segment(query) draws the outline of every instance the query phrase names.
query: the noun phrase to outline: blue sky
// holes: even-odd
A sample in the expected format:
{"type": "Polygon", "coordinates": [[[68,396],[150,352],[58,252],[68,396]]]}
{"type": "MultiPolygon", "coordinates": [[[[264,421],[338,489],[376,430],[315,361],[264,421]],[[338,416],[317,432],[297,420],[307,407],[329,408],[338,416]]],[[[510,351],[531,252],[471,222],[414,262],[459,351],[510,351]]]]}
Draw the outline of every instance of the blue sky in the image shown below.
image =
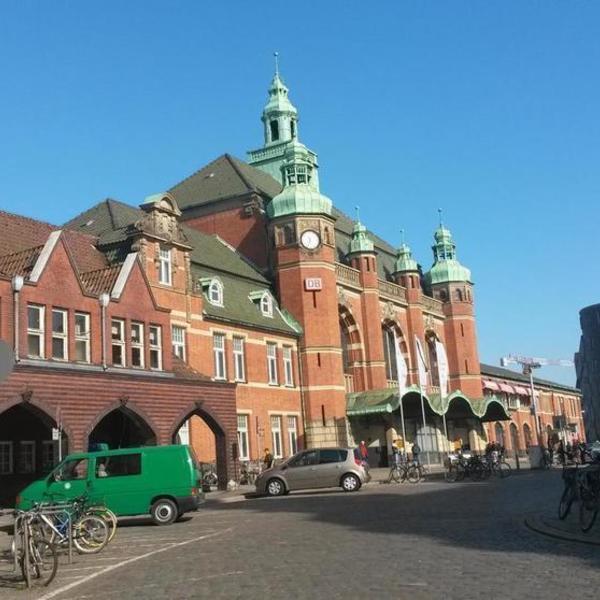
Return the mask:
{"type": "MultiPolygon", "coordinates": [[[[366,225],[393,243],[398,243],[402,227],[417,259],[428,268],[439,206],[455,237],[460,260],[474,272],[481,360],[495,364],[507,352],[569,359],[579,344],[578,309],[600,300],[596,238],[600,220],[600,73],[599,2],[505,1],[478,2],[276,2],[3,2],[0,6],[0,208],[60,223],[108,195],[136,205],[146,196],[169,187],[225,151],[240,157],[263,142],[260,117],[272,71],[272,51],[281,52],[281,71],[300,114],[300,138],[319,154],[321,189],[349,214],[358,203],[366,225]]],[[[572,370],[542,369],[538,375],[574,384],[572,370]]]]}

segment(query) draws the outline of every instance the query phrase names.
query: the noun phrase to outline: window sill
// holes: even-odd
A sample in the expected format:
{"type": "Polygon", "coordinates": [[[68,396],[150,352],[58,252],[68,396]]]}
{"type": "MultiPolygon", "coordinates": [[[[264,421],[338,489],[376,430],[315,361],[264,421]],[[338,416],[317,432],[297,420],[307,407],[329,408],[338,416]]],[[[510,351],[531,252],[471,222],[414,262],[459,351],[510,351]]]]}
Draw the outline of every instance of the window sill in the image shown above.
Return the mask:
{"type": "Polygon", "coordinates": [[[212,379],[213,381],[222,382],[226,382],[228,381],[226,377],[213,377],[212,379]]]}
{"type": "Polygon", "coordinates": [[[280,387],[279,383],[275,382],[269,382],[268,385],[274,387],[280,387]]]}
{"type": "Polygon", "coordinates": [[[236,383],[240,383],[245,384],[247,383],[247,380],[245,379],[234,379],[235,384],[236,383]]]}
{"type": "Polygon", "coordinates": [[[295,385],[293,384],[287,384],[287,383],[283,386],[286,388],[290,389],[294,389],[295,387],[295,385]]]}

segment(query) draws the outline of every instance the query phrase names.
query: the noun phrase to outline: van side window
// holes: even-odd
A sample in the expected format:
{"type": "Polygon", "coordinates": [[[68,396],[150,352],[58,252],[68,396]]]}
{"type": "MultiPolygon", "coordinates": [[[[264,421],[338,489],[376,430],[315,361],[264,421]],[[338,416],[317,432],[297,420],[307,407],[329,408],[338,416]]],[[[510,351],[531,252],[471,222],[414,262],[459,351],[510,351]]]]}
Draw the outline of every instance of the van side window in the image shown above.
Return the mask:
{"type": "Polygon", "coordinates": [[[100,478],[137,475],[141,474],[141,453],[112,456],[100,456],[96,458],[96,477],[100,478]]]}
{"type": "Polygon", "coordinates": [[[52,476],[56,481],[60,481],[83,480],[87,479],[88,467],[88,459],[73,459],[64,463],[58,470],[54,472],[52,476]]]}

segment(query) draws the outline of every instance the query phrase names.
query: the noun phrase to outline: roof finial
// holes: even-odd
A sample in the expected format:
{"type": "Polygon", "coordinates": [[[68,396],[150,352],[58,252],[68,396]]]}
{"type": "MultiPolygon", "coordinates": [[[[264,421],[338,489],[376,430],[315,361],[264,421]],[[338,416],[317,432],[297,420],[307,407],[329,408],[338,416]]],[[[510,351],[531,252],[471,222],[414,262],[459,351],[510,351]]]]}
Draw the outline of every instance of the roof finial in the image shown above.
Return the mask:
{"type": "Polygon", "coordinates": [[[360,222],[360,206],[358,205],[355,206],[356,221],[359,222],[360,222]]]}
{"type": "Polygon", "coordinates": [[[443,213],[442,208],[438,208],[439,218],[439,220],[440,228],[443,228],[442,211],[443,213]]]}
{"type": "Polygon", "coordinates": [[[401,239],[401,245],[404,245],[405,243],[405,231],[404,229],[400,229],[401,239]]]}
{"type": "Polygon", "coordinates": [[[278,60],[279,54],[276,50],[273,54],[275,61],[275,75],[278,76],[279,76],[279,64],[278,60]]]}

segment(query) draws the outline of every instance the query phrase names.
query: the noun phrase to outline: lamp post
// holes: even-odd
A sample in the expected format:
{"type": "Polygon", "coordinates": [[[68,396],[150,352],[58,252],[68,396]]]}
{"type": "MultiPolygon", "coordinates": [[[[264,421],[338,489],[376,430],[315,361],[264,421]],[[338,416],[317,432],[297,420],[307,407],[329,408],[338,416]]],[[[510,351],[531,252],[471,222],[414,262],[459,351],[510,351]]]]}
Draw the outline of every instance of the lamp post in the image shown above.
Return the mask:
{"type": "Polygon", "coordinates": [[[100,294],[99,298],[99,302],[101,309],[101,334],[102,356],[102,367],[105,371],[107,368],[107,359],[106,336],[106,309],[110,301],[110,297],[108,293],[105,292],[100,294]]]}
{"type": "Polygon", "coordinates": [[[20,338],[19,334],[20,322],[20,309],[19,296],[24,284],[24,278],[19,275],[15,275],[12,279],[11,283],[13,292],[13,305],[14,307],[13,324],[14,329],[13,333],[14,347],[14,356],[15,362],[19,362],[19,342],[20,338]]]}

